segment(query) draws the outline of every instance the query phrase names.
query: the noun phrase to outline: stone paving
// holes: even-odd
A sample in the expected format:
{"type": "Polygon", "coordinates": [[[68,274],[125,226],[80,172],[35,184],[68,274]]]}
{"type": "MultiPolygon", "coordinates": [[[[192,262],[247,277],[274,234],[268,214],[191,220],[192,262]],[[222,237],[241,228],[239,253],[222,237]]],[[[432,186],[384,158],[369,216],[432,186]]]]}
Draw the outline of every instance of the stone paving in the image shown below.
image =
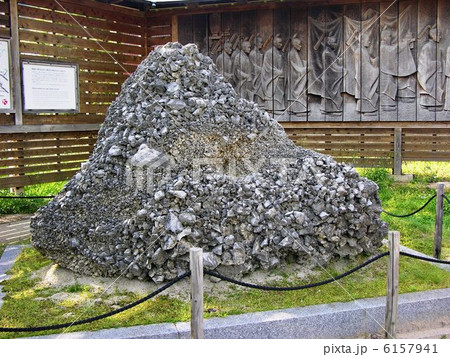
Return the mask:
{"type": "Polygon", "coordinates": [[[0,223],[0,244],[12,244],[24,241],[30,237],[30,223],[31,215],[20,215],[20,217],[16,217],[20,220],[1,218],[0,222],[6,222],[4,223],[0,223]]]}

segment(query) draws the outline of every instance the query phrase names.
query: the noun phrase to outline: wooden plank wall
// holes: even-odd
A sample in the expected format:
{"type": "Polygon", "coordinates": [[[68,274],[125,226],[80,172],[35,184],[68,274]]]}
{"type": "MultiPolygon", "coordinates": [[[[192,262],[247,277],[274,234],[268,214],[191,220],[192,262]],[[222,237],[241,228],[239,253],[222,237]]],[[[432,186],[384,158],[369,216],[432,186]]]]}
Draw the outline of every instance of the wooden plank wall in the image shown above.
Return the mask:
{"type": "Polygon", "coordinates": [[[146,27],[147,31],[147,45],[148,51],[152,51],[156,46],[165,44],[172,41],[172,16],[162,16],[160,17],[147,17],[147,23],[146,27]]]}
{"type": "Polygon", "coordinates": [[[6,0],[1,0],[0,3],[0,37],[5,38],[9,38],[10,36],[10,27],[9,8],[9,4],[6,0]]]}
{"type": "Polygon", "coordinates": [[[286,122],[281,123],[290,139],[300,146],[333,156],[338,162],[345,162],[360,167],[379,167],[392,168],[394,163],[394,127],[402,128],[402,161],[450,161],[450,126],[445,124],[439,125],[411,125],[407,123],[377,126],[363,125],[352,126],[351,124],[327,126],[323,123],[291,123],[286,122]]]}
{"type": "Polygon", "coordinates": [[[33,184],[58,181],[67,179],[71,177],[79,170],[81,163],[88,159],[96,140],[97,135],[97,131],[75,131],[73,132],[61,132],[0,134],[0,187],[20,187],[33,184]]]}
{"type": "Polygon", "coordinates": [[[104,116],[109,105],[119,92],[121,84],[142,60],[145,54],[145,19],[143,13],[136,11],[113,7],[86,0],[63,0],[56,2],[52,0],[22,0],[19,4],[19,33],[21,58],[55,60],[79,63],[80,95],[80,114],[74,115],[24,115],[24,124],[87,124],[102,123],[104,116]]]}
{"type": "Polygon", "coordinates": [[[349,163],[359,167],[393,167],[394,128],[347,127],[335,128],[319,127],[311,126],[307,127],[300,125],[289,123],[283,123],[286,132],[291,140],[298,145],[334,157],[337,161],[349,163]]]}
{"type": "Polygon", "coordinates": [[[406,128],[402,130],[402,156],[404,161],[450,161],[450,128],[438,130],[429,127],[427,128],[406,128]]]}

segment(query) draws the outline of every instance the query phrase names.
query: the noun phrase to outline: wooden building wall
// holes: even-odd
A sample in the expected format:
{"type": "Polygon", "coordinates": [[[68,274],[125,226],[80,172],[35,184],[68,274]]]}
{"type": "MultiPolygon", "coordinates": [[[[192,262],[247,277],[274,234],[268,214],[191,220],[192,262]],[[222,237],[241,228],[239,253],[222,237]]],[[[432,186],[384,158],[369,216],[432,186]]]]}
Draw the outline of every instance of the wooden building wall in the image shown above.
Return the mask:
{"type": "Polygon", "coordinates": [[[250,40],[254,49],[254,37],[261,36],[263,44],[262,53],[271,49],[274,36],[280,34],[283,41],[285,88],[285,102],[283,115],[271,113],[285,128],[290,138],[299,145],[334,156],[338,160],[361,166],[374,166],[393,167],[397,161],[396,173],[401,173],[401,161],[422,160],[450,161],[450,92],[440,105],[428,109],[421,105],[421,88],[418,82],[419,55],[429,41],[427,26],[436,26],[441,32],[441,41],[433,47],[438,54],[442,54],[441,68],[432,68],[436,74],[429,79],[436,81],[441,77],[444,87],[450,88],[450,73],[445,74],[445,63],[450,63],[450,56],[446,54],[450,44],[450,27],[447,20],[450,13],[450,2],[443,0],[402,0],[397,2],[361,1],[293,2],[282,4],[250,5],[211,9],[204,7],[181,13],[171,12],[178,27],[176,40],[182,43],[196,43],[202,52],[217,60],[224,51],[224,42],[232,42],[234,53],[240,51],[239,44],[244,40],[250,40]],[[363,47],[357,36],[351,37],[354,31],[368,33],[370,40],[369,49],[373,67],[377,70],[376,95],[381,97],[383,83],[379,80],[382,73],[380,64],[394,62],[399,72],[405,58],[400,55],[410,36],[413,40],[408,43],[409,58],[416,70],[408,79],[414,98],[406,98],[403,78],[395,80],[397,95],[395,106],[387,109],[380,97],[374,103],[375,111],[358,110],[355,95],[355,70],[359,70],[361,76],[367,83],[370,69],[367,62],[361,61],[360,68],[354,68],[356,52],[361,51],[363,47]],[[318,84],[327,76],[314,75],[316,64],[322,60],[321,56],[326,38],[319,38],[320,33],[314,33],[316,27],[322,27],[338,39],[337,53],[342,56],[342,81],[338,90],[342,95],[343,105],[338,113],[323,112],[318,84]],[[289,66],[289,53],[292,48],[292,37],[300,38],[303,47],[299,52],[308,73],[308,80],[305,84],[307,110],[300,115],[290,110],[290,83],[295,81],[289,66]],[[397,58],[388,58],[382,48],[381,33],[387,29],[392,32],[397,58]]]}
{"type": "MultiPolygon", "coordinates": [[[[21,59],[54,60],[79,64],[80,114],[57,114],[51,113],[23,114],[22,125],[15,125],[15,114],[0,114],[0,187],[21,186],[70,178],[79,168],[81,163],[87,159],[92,151],[100,124],[103,122],[107,108],[120,91],[121,84],[142,60],[147,52],[147,27],[147,23],[143,12],[101,4],[97,2],[85,0],[19,0],[18,5],[19,47],[21,59]]],[[[9,21],[9,1],[1,1],[0,9],[0,35],[10,38],[9,21]]]]}
{"type": "MultiPolygon", "coordinates": [[[[287,19],[300,17],[305,18],[316,10],[301,5],[302,1],[281,4],[272,2],[256,7],[252,5],[220,6],[141,12],[87,0],[20,0],[17,7],[20,59],[36,58],[78,63],[80,70],[80,114],[24,114],[20,124],[14,114],[0,114],[0,187],[15,187],[70,178],[89,156],[95,142],[98,129],[104,118],[108,106],[120,90],[121,84],[147,54],[156,46],[171,41],[214,43],[208,37],[210,23],[209,16],[220,14],[221,24],[228,21],[239,34],[257,31],[259,14],[265,14],[259,21],[271,25],[264,31],[281,32],[287,38],[293,31],[301,33],[305,25],[294,24],[287,19]],[[191,31],[179,31],[188,23],[191,31]]],[[[399,152],[403,160],[450,160],[450,121],[439,116],[429,117],[427,122],[421,122],[418,108],[413,115],[404,116],[405,111],[399,106],[397,120],[383,120],[380,113],[376,120],[367,121],[362,117],[349,121],[345,120],[346,110],[340,118],[322,118],[290,119],[281,122],[288,134],[297,144],[334,156],[337,160],[349,162],[362,166],[374,166],[393,167],[395,153],[398,162],[399,152]],[[397,141],[397,150],[393,149],[397,141]]],[[[443,21],[448,6],[444,0],[405,0],[400,2],[400,8],[410,4],[419,12],[434,18],[443,29],[443,38],[450,39],[450,28],[443,21]]],[[[11,38],[10,1],[0,0],[0,37],[11,38]]],[[[386,3],[350,1],[357,4],[333,7],[343,13],[352,7],[357,9],[373,7],[381,10],[386,3]]],[[[428,22],[418,23],[415,32],[428,22]]]]}

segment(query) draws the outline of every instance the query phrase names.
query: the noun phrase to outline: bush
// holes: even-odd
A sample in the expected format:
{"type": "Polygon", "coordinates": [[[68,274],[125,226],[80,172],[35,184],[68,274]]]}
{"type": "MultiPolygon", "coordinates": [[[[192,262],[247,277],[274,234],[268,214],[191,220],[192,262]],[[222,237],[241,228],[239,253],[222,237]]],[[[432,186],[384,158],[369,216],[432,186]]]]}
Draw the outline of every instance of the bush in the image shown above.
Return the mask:
{"type": "MultiPolygon", "coordinates": [[[[46,204],[50,199],[0,199],[0,214],[34,213],[42,206],[46,204]]],[[[50,183],[28,186],[24,188],[24,196],[50,196],[55,195],[62,189],[66,182],[65,180],[61,182],[50,183]]],[[[7,188],[0,191],[0,195],[5,196],[12,195],[7,188]]]]}
{"type": "Polygon", "coordinates": [[[388,185],[392,184],[393,180],[388,169],[378,168],[371,168],[363,170],[362,169],[361,175],[377,183],[380,188],[384,188],[390,186],[388,185]]]}

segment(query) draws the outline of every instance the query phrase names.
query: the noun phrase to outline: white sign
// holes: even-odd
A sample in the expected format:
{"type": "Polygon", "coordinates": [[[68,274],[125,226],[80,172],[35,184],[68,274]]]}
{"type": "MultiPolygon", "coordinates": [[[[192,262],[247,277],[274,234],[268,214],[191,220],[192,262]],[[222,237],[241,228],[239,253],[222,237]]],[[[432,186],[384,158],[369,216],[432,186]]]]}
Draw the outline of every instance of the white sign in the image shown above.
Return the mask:
{"type": "Polygon", "coordinates": [[[78,96],[78,73],[76,64],[66,64],[47,62],[22,61],[22,68],[23,91],[24,105],[24,112],[33,112],[77,112],[79,109],[78,96]]]}
{"type": "Polygon", "coordinates": [[[10,65],[9,44],[9,40],[5,39],[0,39],[0,112],[12,112],[12,105],[11,82],[10,77],[10,65]]]}

